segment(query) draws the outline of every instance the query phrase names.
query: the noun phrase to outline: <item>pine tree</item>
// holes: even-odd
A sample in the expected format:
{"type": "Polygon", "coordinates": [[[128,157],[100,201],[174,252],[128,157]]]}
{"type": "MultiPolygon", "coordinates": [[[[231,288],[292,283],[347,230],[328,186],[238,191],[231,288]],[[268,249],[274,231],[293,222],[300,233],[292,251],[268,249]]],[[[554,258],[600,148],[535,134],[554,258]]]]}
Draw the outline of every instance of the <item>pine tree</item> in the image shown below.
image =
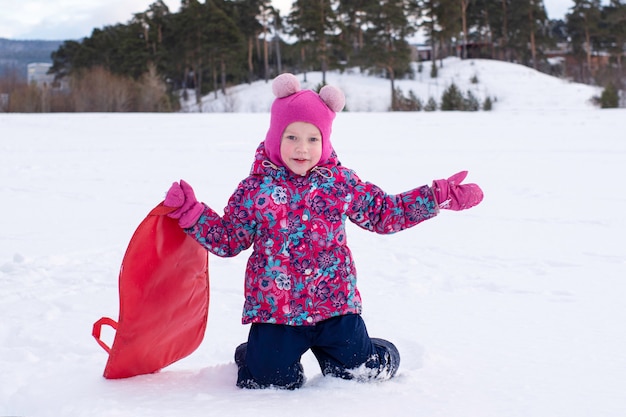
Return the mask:
{"type": "Polygon", "coordinates": [[[615,108],[619,107],[619,95],[618,91],[613,83],[609,83],[605,88],[602,93],[600,99],[601,108],[615,108]]]}
{"type": "Polygon", "coordinates": [[[468,26],[476,29],[473,35],[474,40],[486,45],[490,45],[490,51],[480,51],[489,58],[496,58],[496,49],[501,42],[501,30],[497,29],[502,27],[502,15],[503,9],[500,1],[486,0],[475,0],[470,3],[468,11],[468,26]]]}
{"type": "Polygon", "coordinates": [[[246,58],[248,74],[247,79],[248,83],[252,82],[255,78],[254,53],[255,41],[259,35],[263,31],[263,27],[259,22],[257,18],[259,12],[263,7],[267,7],[267,1],[263,0],[233,0],[233,19],[241,31],[246,40],[246,58]]]}
{"type": "Polygon", "coordinates": [[[435,99],[431,96],[428,100],[425,106],[424,107],[424,111],[428,112],[435,111],[437,110],[438,106],[438,105],[435,99]]]}
{"type": "MultiPolygon", "coordinates": [[[[428,41],[431,44],[432,50],[431,58],[434,64],[437,59],[443,58],[451,53],[452,44],[450,39],[458,38],[462,29],[461,9],[459,6],[459,0],[421,0],[419,9],[420,15],[421,27],[425,30],[428,41]]],[[[436,77],[436,70],[432,69],[430,75],[436,77]]]]}
{"type": "Polygon", "coordinates": [[[468,58],[467,52],[468,36],[467,10],[470,4],[470,0],[460,0],[461,16],[462,25],[463,43],[463,47],[462,58],[464,59],[468,58]]]}
{"type": "Polygon", "coordinates": [[[239,28],[231,16],[232,14],[228,2],[221,0],[205,0],[205,5],[209,7],[208,35],[210,50],[210,56],[214,78],[214,89],[217,90],[217,74],[219,74],[219,87],[225,95],[228,72],[235,73],[242,63],[245,55],[245,40],[243,35],[239,28]],[[231,67],[230,72],[226,67],[231,67]]]}
{"type": "Polygon", "coordinates": [[[482,109],[485,111],[491,111],[493,107],[493,102],[491,98],[492,97],[487,97],[483,103],[482,109]]]}
{"type": "Polygon", "coordinates": [[[373,7],[377,0],[343,0],[338,2],[336,14],[338,24],[341,29],[339,37],[341,53],[342,57],[353,65],[363,65],[367,60],[367,56],[363,52],[365,45],[365,31],[364,29],[367,24],[367,10],[373,7]]]}
{"type": "Polygon", "coordinates": [[[480,104],[478,100],[471,90],[468,90],[467,95],[464,97],[463,102],[463,106],[462,110],[467,111],[478,111],[480,108],[480,104]]]}
{"type": "Polygon", "coordinates": [[[364,52],[369,58],[369,66],[382,70],[390,81],[392,104],[392,109],[396,109],[395,80],[397,76],[401,76],[409,71],[410,55],[410,49],[406,38],[413,33],[414,29],[408,26],[408,15],[414,11],[410,2],[403,0],[382,0],[367,9],[367,19],[370,24],[365,34],[366,46],[364,52]]]}
{"type": "Polygon", "coordinates": [[[444,92],[442,95],[441,104],[441,110],[445,111],[464,110],[464,99],[463,95],[455,83],[452,83],[444,92]]]}
{"type": "Polygon", "coordinates": [[[617,68],[617,73],[622,74],[622,64],[624,53],[624,45],[626,45],[626,4],[619,0],[611,0],[610,5],[603,8],[601,18],[600,37],[601,35],[602,48],[610,52],[615,61],[617,68]]]}
{"type": "Polygon", "coordinates": [[[337,27],[336,17],[333,10],[332,3],[336,0],[296,0],[292,7],[292,11],[287,18],[291,28],[290,33],[296,36],[301,44],[302,52],[302,65],[306,67],[306,57],[305,50],[306,46],[310,46],[311,53],[316,57],[322,72],[322,82],[326,84],[326,73],[328,69],[330,48],[329,41],[330,35],[336,31],[337,27]]]}
{"type": "Polygon", "coordinates": [[[144,12],[134,14],[131,24],[138,24],[143,30],[143,39],[145,43],[145,47],[148,53],[148,60],[156,65],[157,70],[164,73],[166,70],[164,61],[167,59],[166,52],[163,44],[164,38],[164,29],[170,13],[168,6],[162,0],[158,0],[149,6],[148,10],[144,12]]]}
{"type": "Polygon", "coordinates": [[[539,52],[549,41],[546,35],[548,26],[547,16],[542,0],[523,0],[513,6],[507,8],[508,13],[507,22],[508,33],[507,37],[512,54],[517,61],[526,65],[538,68],[541,54],[539,52]]]}
{"type": "Polygon", "coordinates": [[[589,79],[593,76],[591,59],[594,45],[599,34],[600,12],[600,0],[574,0],[574,5],[571,9],[571,13],[566,16],[567,20],[567,28],[571,38],[571,44],[574,56],[585,60],[586,66],[579,75],[580,80],[589,79]]]}

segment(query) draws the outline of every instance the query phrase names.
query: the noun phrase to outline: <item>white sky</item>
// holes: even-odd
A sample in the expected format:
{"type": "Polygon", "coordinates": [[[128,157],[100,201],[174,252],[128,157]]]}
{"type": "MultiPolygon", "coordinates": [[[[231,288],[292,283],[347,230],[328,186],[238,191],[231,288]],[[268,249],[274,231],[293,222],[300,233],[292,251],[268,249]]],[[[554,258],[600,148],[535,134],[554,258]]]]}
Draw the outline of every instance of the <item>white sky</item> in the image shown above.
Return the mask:
{"type": "MultiPolygon", "coordinates": [[[[145,11],[154,0],[4,0],[0,0],[0,37],[14,39],[43,39],[56,40],[77,39],[91,35],[92,29],[129,21],[134,13],[145,11]]],[[[573,4],[573,0],[544,0],[549,18],[562,18],[573,4]]],[[[274,0],[275,7],[279,8],[282,13],[287,13],[291,4],[292,0],[274,0]]],[[[179,10],[180,0],[163,0],[173,12],[179,10]]]]}

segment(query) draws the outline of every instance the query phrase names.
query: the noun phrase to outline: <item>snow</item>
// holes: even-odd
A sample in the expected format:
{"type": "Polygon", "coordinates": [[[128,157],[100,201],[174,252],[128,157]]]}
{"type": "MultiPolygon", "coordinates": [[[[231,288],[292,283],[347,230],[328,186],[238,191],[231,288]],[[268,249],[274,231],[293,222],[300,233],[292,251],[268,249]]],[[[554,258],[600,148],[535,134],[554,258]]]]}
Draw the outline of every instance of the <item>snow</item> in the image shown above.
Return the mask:
{"type": "MultiPolygon", "coordinates": [[[[243,273],[247,254],[226,260],[210,255],[211,304],[205,340],[195,353],[155,374],[114,381],[102,378],[107,356],[91,336],[91,325],[102,316],[118,317],[117,277],[121,260],[134,229],[175,180],[183,178],[193,185],[199,199],[220,210],[238,182],[248,173],[254,151],[267,130],[270,85],[260,82],[234,92],[241,113],[0,115],[0,314],[0,416],[136,417],[169,416],[328,415],[462,417],[619,417],[626,411],[626,310],[624,303],[626,268],[626,202],[621,181],[626,174],[625,110],[598,110],[588,103],[598,89],[555,79],[523,67],[495,61],[447,61],[436,84],[428,79],[398,83],[419,93],[441,91],[452,78],[463,90],[472,87],[498,97],[494,111],[473,113],[449,112],[387,113],[389,83],[357,74],[328,74],[328,79],[346,90],[349,112],[337,115],[332,140],[342,163],[392,194],[468,169],[468,181],[479,183],[486,193],[484,203],[468,211],[442,212],[438,217],[394,236],[378,236],[349,225],[349,243],[356,259],[369,334],[395,342],[403,359],[397,377],[386,382],[367,384],[322,377],[312,354],[302,358],[308,382],[297,391],[237,389],[233,349],[246,338],[248,327],[240,324],[243,273]],[[477,72],[478,84],[468,82],[477,72]]],[[[321,74],[309,73],[309,81],[316,84],[321,74]]],[[[110,344],[113,333],[103,336],[110,344]]]]}

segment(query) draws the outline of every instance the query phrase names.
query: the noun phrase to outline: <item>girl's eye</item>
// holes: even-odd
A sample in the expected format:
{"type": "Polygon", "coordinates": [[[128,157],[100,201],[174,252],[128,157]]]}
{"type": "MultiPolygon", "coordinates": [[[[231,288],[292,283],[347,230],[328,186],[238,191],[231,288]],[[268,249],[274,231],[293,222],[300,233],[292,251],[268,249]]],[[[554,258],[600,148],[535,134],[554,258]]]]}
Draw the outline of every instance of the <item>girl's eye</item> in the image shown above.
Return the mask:
{"type": "Polygon", "coordinates": [[[285,137],[289,140],[296,140],[296,136],[292,135],[288,135],[285,137]]]}
{"type": "Polygon", "coordinates": [[[317,137],[312,137],[308,140],[310,140],[310,142],[315,142],[319,141],[319,138],[317,137]]]}

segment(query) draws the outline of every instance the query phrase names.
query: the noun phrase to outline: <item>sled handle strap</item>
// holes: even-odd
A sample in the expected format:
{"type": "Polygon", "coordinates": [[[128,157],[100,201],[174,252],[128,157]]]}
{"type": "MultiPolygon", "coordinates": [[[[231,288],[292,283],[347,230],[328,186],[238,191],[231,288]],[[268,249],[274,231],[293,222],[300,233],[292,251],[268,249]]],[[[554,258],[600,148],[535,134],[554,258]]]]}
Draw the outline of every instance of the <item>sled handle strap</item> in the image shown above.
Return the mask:
{"type": "Polygon", "coordinates": [[[94,323],[93,328],[92,334],[98,343],[106,352],[110,354],[111,348],[105,343],[100,339],[101,333],[101,329],[103,325],[107,325],[111,327],[116,330],[118,323],[110,318],[106,317],[103,317],[94,323]]]}
{"type": "Polygon", "coordinates": [[[162,202],[154,208],[152,210],[148,215],[151,216],[162,216],[177,210],[177,208],[176,207],[172,207],[164,206],[164,202],[162,202]]]}

